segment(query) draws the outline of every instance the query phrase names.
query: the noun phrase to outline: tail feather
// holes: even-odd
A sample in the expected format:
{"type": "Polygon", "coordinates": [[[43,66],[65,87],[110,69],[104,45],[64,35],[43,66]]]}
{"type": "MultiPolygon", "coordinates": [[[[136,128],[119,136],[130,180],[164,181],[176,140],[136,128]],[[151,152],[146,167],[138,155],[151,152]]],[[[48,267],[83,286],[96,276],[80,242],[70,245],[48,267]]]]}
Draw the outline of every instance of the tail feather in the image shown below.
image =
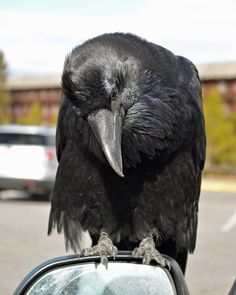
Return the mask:
{"type": "Polygon", "coordinates": [[[83,231],[81,224],[78,220],[79,219],[72,219],[65,211],[57,212],[51,210],[49,218],[48,231],[48,235],[50,235],[56,227],[58,233],[62,233],[64,230],[65,247],[67,252],[70,249],[77,253],[82,249],[83,249],[86,242],[85,239],[86,237],[88,240],[88,233],[83,231]]]}

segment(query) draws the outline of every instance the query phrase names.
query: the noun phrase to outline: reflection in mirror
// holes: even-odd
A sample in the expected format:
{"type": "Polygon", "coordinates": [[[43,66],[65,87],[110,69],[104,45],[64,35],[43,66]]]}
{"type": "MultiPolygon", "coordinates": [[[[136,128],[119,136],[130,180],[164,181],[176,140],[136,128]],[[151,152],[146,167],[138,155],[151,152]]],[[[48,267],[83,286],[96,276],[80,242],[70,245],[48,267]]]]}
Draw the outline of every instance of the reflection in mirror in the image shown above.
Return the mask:
{"type": "Polygon", "coordinates": [[[103,265],[91,263],[82,264],[55,269],[45,274],[35,282],[27,292],[26,295],[44,295],[48,294],[53,295],[112,295],[126,295],[131,294],[144,295],[148,294],[163,295],[176,295],[176,290],[173,281],[169,273],[164,269],[158,266],[154,266],[117,262],[109,262],[108,269],[107,271],[103,265]]]}

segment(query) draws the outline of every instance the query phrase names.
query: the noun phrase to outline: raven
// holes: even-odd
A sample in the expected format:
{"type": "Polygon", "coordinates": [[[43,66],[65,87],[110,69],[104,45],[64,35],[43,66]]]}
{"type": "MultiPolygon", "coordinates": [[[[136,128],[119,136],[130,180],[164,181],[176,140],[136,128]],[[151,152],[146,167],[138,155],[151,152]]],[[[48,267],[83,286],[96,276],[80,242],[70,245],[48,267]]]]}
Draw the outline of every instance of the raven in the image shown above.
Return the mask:
{"type": "Polygon", "coordinates": [[[187,59],[176,55],[162,47],[131,34],[112,33],[102,35],[87,41],[73,49],[66,59],[62,76],[62,94],[56,136],[56,145],[59,164],[52,196],[48,231],[49,235],[55,226],[58,232],[64,231],[66,248],[72,248],[75,252],[81,250],[81,238],[84,231],[88,231],[95,246],[85,250],[86,255],[100,253],[102,263],[107,264],[107,255],[116,255],[117,247],[129,250],[134,247],[133,256],[143,256],[143,263],[149,263],[153,258],[161,264],[166,265],[158,250],[169,255],[178,260],[184,272],[188,252],[193,252],[195,247],[202,168],[204,167],[206,142],[201,93],[201,85],[196,67],[187,59]]]}

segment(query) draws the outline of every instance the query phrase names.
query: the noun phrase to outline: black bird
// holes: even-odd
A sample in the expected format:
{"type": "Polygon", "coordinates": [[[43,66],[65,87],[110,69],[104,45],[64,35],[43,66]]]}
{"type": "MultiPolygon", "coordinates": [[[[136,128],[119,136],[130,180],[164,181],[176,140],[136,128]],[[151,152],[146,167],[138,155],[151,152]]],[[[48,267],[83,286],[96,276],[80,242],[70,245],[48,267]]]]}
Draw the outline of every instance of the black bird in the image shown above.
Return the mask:
{"type": "Polygon", "coordinates": [[[106,255],[116,255],[117,249],[112,242],[120,248],[137,247],[132,254],[144,257],[144,263],[149,263],[152,257],[164,266],[165,262],[155,247],[177,259],[184,271],[188,252],[194,252],[196,240],[198,209],[202,170],[204,166],[206,145],[201,93],[201,86],[196,68],[190,61],[183,57],[175,55],[166,49],[130,34],[114,33],[96,37],[73,49],[65,61],[62,79],[62,96],[57,128],[56,140],[57,154],[59,164],[52,199],[48,233],[56,226],[58,232],[64,231],[66,247],[78,252],[81,248],[81,237],[84,231],[88,230],[95,245],[92,249],[85,249],[86,254],[100,253],[102,262],[106,264],[106,255]]]}

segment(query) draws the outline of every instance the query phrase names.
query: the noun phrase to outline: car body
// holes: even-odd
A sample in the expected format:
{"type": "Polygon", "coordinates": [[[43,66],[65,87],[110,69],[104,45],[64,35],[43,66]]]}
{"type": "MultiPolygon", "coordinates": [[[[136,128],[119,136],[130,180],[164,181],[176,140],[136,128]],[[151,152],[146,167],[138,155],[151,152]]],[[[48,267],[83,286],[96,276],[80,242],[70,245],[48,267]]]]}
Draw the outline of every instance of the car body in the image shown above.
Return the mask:
{"type": "Polygon", "coordinates": [[[0,189],[15,189],[28,191],[35,194],[46,194],[50,193],[53,187],[57,168],[57,162],[55,148],[55,137],[56,127],[36,126],[6,125],[2,125],[0,128],[0,189]]]}

